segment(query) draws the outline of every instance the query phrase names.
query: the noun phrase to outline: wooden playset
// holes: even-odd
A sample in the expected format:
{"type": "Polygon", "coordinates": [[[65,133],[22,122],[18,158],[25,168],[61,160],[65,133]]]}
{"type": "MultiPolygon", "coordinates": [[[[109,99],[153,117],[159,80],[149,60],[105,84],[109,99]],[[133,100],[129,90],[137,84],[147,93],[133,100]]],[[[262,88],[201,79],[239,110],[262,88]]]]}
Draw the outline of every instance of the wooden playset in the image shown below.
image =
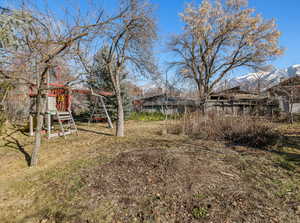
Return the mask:
{"type": "MultiPolygon", "coordinates": [[[[44,117],[43,128],[47,133],[49,139],[54,137],[61,136],[65,137],[67,135],[74,133],[78,134],[78,130],[71,111],[72,99],[72,94],[84,94],[96,96],[105,112],[106,117],[110,128],[114,128],[113,127],[111,120],[109,116],[104,102],[103,97],[113,95],[109,92],[100,92],[94,93],[92,89],[90,90],[73,89],[67,86],[60,81],[60,76],[55,73],[54,77],[47,77],[47,84],[46,103],[43,111],[44,117]],[[60,130],[55,132],[53,127],[54,122],[59,122],[60,130]]],[[[36,86],[32,85],[30,88],[30,91],[29,95],[31,99],[31,106],[29,120],[29,127],[30,135],[33,136],[34,134],[34,120],[33,118],[36,111],[35,101],[37,95],[36,90],[36,86]]],[[[93,105],[98,107],[98,104],[93,105]]]]}

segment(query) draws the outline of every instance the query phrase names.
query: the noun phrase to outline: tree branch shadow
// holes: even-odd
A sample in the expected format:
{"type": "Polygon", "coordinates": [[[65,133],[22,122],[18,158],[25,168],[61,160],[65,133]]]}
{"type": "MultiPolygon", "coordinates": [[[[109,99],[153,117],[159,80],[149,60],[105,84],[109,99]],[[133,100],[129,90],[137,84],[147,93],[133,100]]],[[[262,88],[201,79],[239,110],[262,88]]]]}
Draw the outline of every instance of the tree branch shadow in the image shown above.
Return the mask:
{"type": "Polygon", "coordinates": [[[285,160],[294,164],[295,165],[300,166],[300,136],[285,135],[283,139],[281,144],[278,148],[277,150],[270,151],[279,155],[285,160]],[[292,151],[288,150],[287,152],[286,147],[292,149],[292,151]]]}
{"type": "Polygon", "coordinates": [[[298,136],[286,135],[283,140],[282,145],[282,147],[287,146],[285,147],[290,147],[296,150],[299,150],[300,153],[300,136],[298,136]]]}
{"type": "Polygon", "coordinates": [[[80,130],[78,131],[89,132],[87,133],[92,133],[100,135],[111,136],[115,136],[112,134],[106,133],[98,131],[87,129],[81,127],[76,129],[80,130]]]}
{"type": "Polygon", "coordinates": [[[4,145],[4,147],[8,147],[16,150],[20,152],[24,155],[25,160],[28,166],[30,166],[31,158],[30,154],[25,150],[23,145],[15,138],[13,136],[9,135],[9,136],[5,138],[6,142],[4,145]]]}

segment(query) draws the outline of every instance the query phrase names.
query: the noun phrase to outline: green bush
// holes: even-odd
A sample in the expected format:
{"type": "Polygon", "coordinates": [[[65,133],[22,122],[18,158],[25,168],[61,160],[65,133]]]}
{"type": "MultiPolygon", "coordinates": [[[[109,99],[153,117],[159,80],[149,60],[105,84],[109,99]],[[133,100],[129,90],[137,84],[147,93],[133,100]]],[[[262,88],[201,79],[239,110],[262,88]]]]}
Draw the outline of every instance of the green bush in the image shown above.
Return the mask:
{"type": "Polygon", "coordinates": [[[193,207],[192,213],[193,217],[197,219],[200,219],[208,216],[208,210],[206,208],[200,207],[195,207],[194,209],[193,207]]]}
{"type": "Polygon", "coordinates": [[[133,112],[130,117],[129,119],[131,120],[148,121],[158,121],[163,120],[167,117],[162,113],[158,112],[151,113],[143,112],[133,112]]]}
{"type": "MultiPolygon", "coordinates": [[[[130,114],[129,120],[147,121],[161,121],[166,119],[166,115],[160,112],[151,112],[153,113],[147,112],[134,112],[130,114]]],[[[180,115],[176,114],[172,115],[168,115],[168,119],[173,119],[180,118],[180,115]]]]}

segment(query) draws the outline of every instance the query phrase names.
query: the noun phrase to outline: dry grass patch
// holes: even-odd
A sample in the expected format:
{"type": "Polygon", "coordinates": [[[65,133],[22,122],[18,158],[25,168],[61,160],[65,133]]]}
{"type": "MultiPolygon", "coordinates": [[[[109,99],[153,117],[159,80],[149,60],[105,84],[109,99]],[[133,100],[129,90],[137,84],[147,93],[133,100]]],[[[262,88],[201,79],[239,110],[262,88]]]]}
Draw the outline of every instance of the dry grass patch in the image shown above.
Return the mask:
{"type": "Polygon", "coordinates": [[[207,151],[205,147],[181,144],[177,143],[177,148],[162,149],[148,148],[121,153],[113,158],[91,160],[90,162],[49,173],[39,179],[39,183],[44,182],[32,196],[36,198],[34,206],[23,219],[33,222],[67,222],[71,223],[96,222],[208,222],[296,222],[300,220],[297,210],[300,197],[299,176],[289,177],[290,172],[275,166],[267,153],[261,152],[257,155],[252,154],[241,156],[236,152],[225,147],[207,151]]]}
{"type": "Polygon", "coordinates": [[[189,114],[182,118],[180,122],[176,122],[170,125],[168,129],[170,133],[183,133],[193,137],[194,138],[199,138],[213,140],[217,140],[226,141],[230,143],[235,144],[249,146],[257,148],[264,148],[276,145],[278,143],[278,139],[280,139],[280,134],[276,130],[275,125],[267,120],[255,117],[245,116],[234,116],[216,115],[213,113],[209,113],[206,117],[202,116],[199,112],[194,112],[196,113],[189,114]]]}
{"type": "MultiPolygon", "coordinates": [[[[127,126],[127,137],[117,138],[99,132],[110,133],[102,125],[80,126],[88,131],[80,131],[80,137],[73,136],[69,137],[66,142],[60,138],[48,141],[49,150],[42,149],[40,166],[33,169],[12,164],[16,173],[7,177],[4,173],[0,177],[0,181],[4,187],[0,187],[0,207],[2,211],[0,215],[0,223],[13,222],[42,223],[131,222],[266,222],[298,222],[300,215],[298,211],[300,203],[299,172],[295,170],[288,170],[279,166],[277,160],[280,155],[260,150],[255,150],[240,146],[228,147],[221,142],[193,139],[185,136],[173,135],[159,135],[158,133],[165,124],[161,122],[144,122],[128,121],[127,126]]],[[[12,159],[15,152],[11,151],[12,159]]]]}

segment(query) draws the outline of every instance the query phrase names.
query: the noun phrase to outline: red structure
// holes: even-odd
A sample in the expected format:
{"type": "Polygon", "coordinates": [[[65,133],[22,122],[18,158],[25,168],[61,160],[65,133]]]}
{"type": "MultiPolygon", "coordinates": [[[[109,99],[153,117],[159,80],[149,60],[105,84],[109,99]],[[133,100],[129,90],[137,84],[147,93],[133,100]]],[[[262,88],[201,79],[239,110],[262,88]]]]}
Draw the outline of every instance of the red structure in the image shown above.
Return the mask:
{"type": "MultiPolygon", "coordinates": [[[[71,108],[72,100],[72,94],[81,94],[90,95],[93,93],[89,90],[77,89],[72,89],[69,87],[64,85],[51,83],[49,85],[50,90],[48,90],[48,97],[55,97],[56,99],[56,109],[59,111],[67,111],[71,108]]],[[[36,97],[37,95],[35,85],[30,86],[30,91],[29,96],[32,97],[36,97]]],[[[113,94],[114,93],[103,91],[96,92],[96,93],[102,96],[112,96],[113,94]]]]}
{"type": "MultiPolygon", "coordinates": [[[[44,117],[45,119],[44,123],[47,124],[45,128],[47,132],[49,139],[53,137],[60,136],[64,136],[71,133],[75,132],[78,134],[76,125],[74,120],[72,116],[71,108],[72,100],[72,94],[76,94],[95,95],[92,91],[86,90],[76,89],[72,89],[64,85],[56,84],[50,83],[52,84],[48,84],[49,90],[47,90],[47,99],[45,115],[44,117]],[[53,124],[52,124],[55,120],[59,122],[61,127],[61,132],[55,133],[51,133],[53,124]],[[63,127],[65,122],[70,123],[66,126],[73,126],[73,129],[69,129],[67,130],[63,127]]],[[[110,96],[113,94],[109,92],[102,92],[96,92],[101,97],[100,101],[105,108],[108,123],[111,128],[113,128],[110,118],[108,114],[103,100],[101,96],[110,96]]],[[[33,116],[35,108],[34,104],[35,100],[32,99],[32,104],[31,109],[32,109],[29,120],[30,126],[30,135],[33,136],[35,132],[33,131],[34,127],[33,116]]],[[[36,86],[31,86],[29,95],[33,99],[37,96],[36,86]]]]}
{"type": "MultiPolygon", "coordinates": [[[[47,85],[52,89],[48,90],[47,96],[51,98],[55,97],[56,105],[56,109],[59,111],[68,111],[71,107],[72,98],[70,93],[70,89],[66,86],[52,83],[47,85]]],[[[37,92],[36,85],[31,85],[30,88],[29,96],[33,98],[34,98],[37,96],[37,92]]]]}
{"type": "MultiPolygon", "coordinates": [[[[67,111],[71,110],[72,98],[72,94],[80,94],[89,95],[92,93],[90,90],[76,89],[72,89],[68,86],[65,85],[65,81],[62,80],[62,70],[60,66],[56,66],[55,68],[50,71],[53,71],[48,73],[51,73],[47,79],[48,79],[48,83],[44,83],[48,86],[49,90],[47,90],[48,94],[47,92],[48,99],[52,97],[52,100],[49,100],[48,103],[51,101],[56,103],[55,104],[56,110],[60,112],[67,111]],[[53,100],[54,97],[56,99],[54,100],[53,100]]],[[[31,85],[29,91],[29,96],[33,98],[37,96],[37,92],[36,85],[31,85]]],[[[96,93],[102,96],[110,96],[114,95],[110,92],[101,91],[96,93]]]]}
{"type": "Polygon", "coordinates": [[[52,89],[50,90],[48,96],[51,97],[55,97],[56,99],[56,109],[59,111],[67,111],[71,109],[72,97],[69,89],[65,87],[60,87],[62,88],[52,89]]]}
{"type": "MultiPolygon", "coordinates": [[[[105,109],[106,115],[109,121],[110,126],[112,129],[112,124],[109,116],[106,109],[102,96],[110,96],[114,94],[107,92],[96,92],[96,94],[91,90],[73,89],[66,85],[66,81],[62,80],[61,70],[58,66],[53,69],[49,70],[47,78],[47,82],[43,84],[48,88],[45,89],[46,95],[46,103],[44,119],[44,128],[47,132],[49,138],[60,136],[65,136],[74,132],[78,133],[76,125],[72,115],[71,107],[72,103],[72,94],[81,94],[98,96],[102,105],[105,109]],[[61,131],[60,132],[52,133],[53,129],[53,124],[56,120],[59,123],[61,131]]],[[[29,118],[30,130],[30,135],[33,136],[34,134],[34,118],[33,114],[35,114],[35,99],[37,96],[37,85],[32,84],[29,89],[29,95],[31,98],[31,110],[29,118]]]]}

